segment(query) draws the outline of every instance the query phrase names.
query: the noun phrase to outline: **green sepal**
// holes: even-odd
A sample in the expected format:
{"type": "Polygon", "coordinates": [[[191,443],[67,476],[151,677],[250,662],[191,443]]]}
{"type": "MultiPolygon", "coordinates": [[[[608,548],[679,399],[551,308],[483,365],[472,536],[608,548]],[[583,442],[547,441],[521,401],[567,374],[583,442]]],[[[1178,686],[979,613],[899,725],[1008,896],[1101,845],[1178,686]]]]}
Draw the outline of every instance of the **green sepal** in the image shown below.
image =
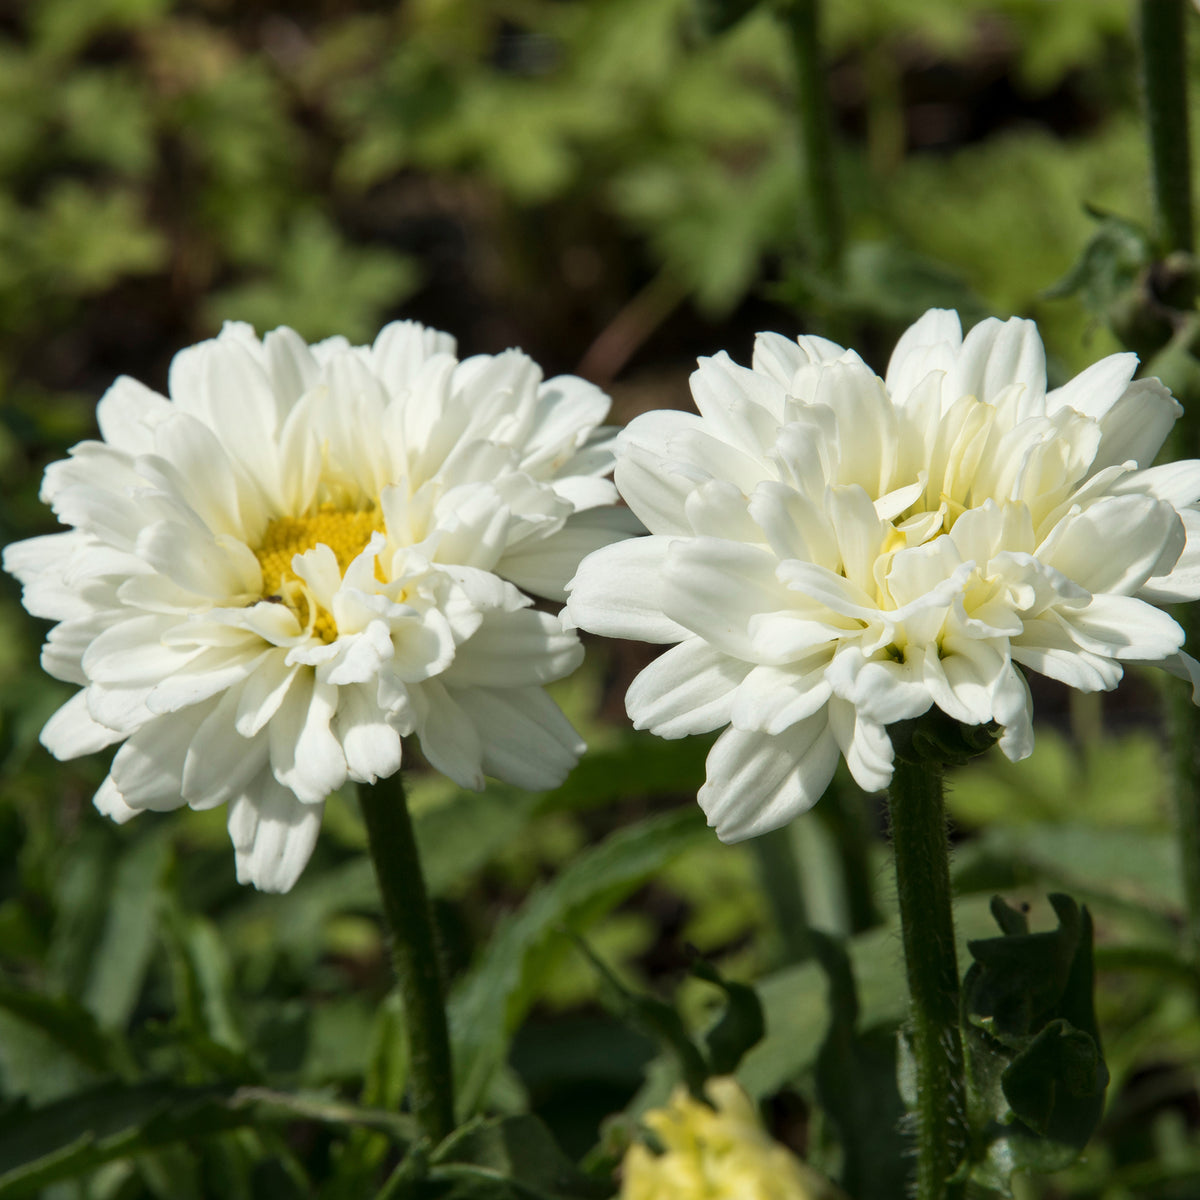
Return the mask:
{"type": "Polygon", "coordinates": [[[934,765],[940,768],[965,765],[969,760],[986,751],[999,739],[1002,729],[995,722],[976,726],[962,724],[938,710],[932,709],[920,717],[895,723],[888,727],[897,759],[920,766],[934,765]]]}

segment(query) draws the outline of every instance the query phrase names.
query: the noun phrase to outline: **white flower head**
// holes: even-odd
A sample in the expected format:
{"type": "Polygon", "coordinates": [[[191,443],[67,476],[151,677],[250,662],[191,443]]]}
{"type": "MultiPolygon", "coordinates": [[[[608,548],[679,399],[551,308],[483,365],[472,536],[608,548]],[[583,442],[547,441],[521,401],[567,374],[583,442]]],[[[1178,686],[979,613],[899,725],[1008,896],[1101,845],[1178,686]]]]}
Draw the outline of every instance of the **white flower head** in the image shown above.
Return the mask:
{"type": "Polygon", "coordinates": [[[349,779],[369,783],[399,770],[402,738],[415,733],[429,762],[465,787],[481,788],[485,772],[533,790],[558,784],[583,750],[580,739],[541,687],[571,672],[582,658],[577,636],[517,589],[557,599],[583,554],[620,537],[615,488],[602,477],[612,464],[605,394],[578,378],[543,379],[536,364],[516,351],[458,361],[451,337],[409,322],[387,326],[369,348],[334,339],[312,346],[284,327],[259,340],[249,326],[228,323],[218,338],[185,350],[171,364],[168,398],[122,376],[98,404],[101,441],[86,441],[46,471],[42,496],[69,530],[9,545],[3,565],[23,583],[26,608],[54,622],[41,658],[48,673],[82,688],[44,727],[42,743],[63,760],[123,742],[94,801],[117,821],[143,810],[227,805],[239,878],[269,891],[290,889],[311,854],[326,796],[349,779]]]}
{"type": "Polygon", "coordinates": [[[821,338],[759,334],[751,370],[722,355],[702,361],[691,382],[699,414],[652,412],[636,418],[618,439],[616,485],[651,535],[602,548],[585,560],[569,588],[568,618],[594,632],[674,645],[640,674],[628,690],[627,708],[636,725],[668,738],[726,728],[712,748],[699,801],[722,839],[736,841],[778,827],[821,797],[842,754],[860,786],[876,791],[890,783],[894,750],[886,727],[936,707],[959,723],[1003,726],[1000,747],[1014,761],[1032,752],[1031,702],[1022,667],[1088,692],[1116,686],[1126,661],[1153,662],[1196,681],[1197,663],[1182,653],[1183,630],[1157,605],[1200,597],[1200,461],[1149,466],[1182,409],[1157,379],[1133,381],[1136,356],[1117,353],[1048,393],[1042,343],[1029,320],[985,320],[963,337],[956,313],[933,309],[902,335],[882,381],[853,353],[821,338]]]}

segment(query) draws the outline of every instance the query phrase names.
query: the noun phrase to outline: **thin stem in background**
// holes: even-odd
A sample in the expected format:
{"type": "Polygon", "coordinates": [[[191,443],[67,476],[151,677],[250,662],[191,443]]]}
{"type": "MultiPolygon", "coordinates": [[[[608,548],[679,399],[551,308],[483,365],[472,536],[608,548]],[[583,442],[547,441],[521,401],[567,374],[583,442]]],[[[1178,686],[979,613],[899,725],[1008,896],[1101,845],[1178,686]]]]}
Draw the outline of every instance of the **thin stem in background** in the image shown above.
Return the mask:
{"type": "Polygon", "coordinates": [[[1187,105],[1186,46],[1186,0],[1138,0],[1138,30],[1141,49],[1142,81],[1151,164],[1151,173],[1158,235],[1165,252],[1193,250],[1193,226],[1187,105]]]}
{"type": "Polygon", "coordinates": [[[835,274],[841,265],[844,236],[843,218],[834,160],[832,123],[820,34],[820,0],[781,0],[780,11],[790,30],[796,79],[796,97],[807,204],[805,215],[809,223],[806,239],[814,245],[819,267],[835,274]]]}
{"type": "MultiPolygon", "coordinates": [[[[1187,99],[1187,0],[1139,0],[1137,21],[1141,55],[1141,69],[1157,231],[1163,253],[1192,252],[1194,241],[1187,99]]],[[[1189,687],[1175,683],[1168,696],[1173,749],[1172,758],[1173,802],[1180,849],[1187,918],[1188,949],[1194,969],[1200,970],[1200,712],[1192,702],[1189,687]]],[[[1192,397],[1185,397],[1185,411],[1175,430],[1174,447],[1177,457],[1200,458],[1200,408],[1192,397]]],[[[1187,636],[1186,646],[1194,653],[1200,633],[1200,616],[1190,604],[1175,612],[1187,636]]],[[[1189,307],[1194,301],[1194,287],[1188,284],[1185,295],[1172,297],[1173,302],[1189,307]]]]}
{"type": "Polygon", "coordinates": [[[751,845],[756,858],[760,877],[772,919],[780,952],[779,964],[785,966],[802,962],[812,955],[807,908],[799,875],[797,856],[793,847],[791,825],[786,825],[753,839],[751,845]]]}
{"type": "Polygon", "coordinates": [[[967,1142],[963,1054],[959,1021],[959,977],[953,922],[942,774],[936,763],[914,763],[897,757],[888,797],[910,1004],[909,1032],[916,1073],[916,1200],[950,1200],[962,1191],[946,1182],[957,1168],[967,1142]]]}
{"type": "Polygon", "coordinates": [[[404,1006],[410,1058],[410,1101],[421,1132],[436,1145],[454,1129],[453,1077],[442,981],[431,911],[403,786],[399,774],[371,786],[359,786],[359,802],[367,830],[369,850],[382,896],[384,915],[390,934],[392,960],[404,1006]]]}

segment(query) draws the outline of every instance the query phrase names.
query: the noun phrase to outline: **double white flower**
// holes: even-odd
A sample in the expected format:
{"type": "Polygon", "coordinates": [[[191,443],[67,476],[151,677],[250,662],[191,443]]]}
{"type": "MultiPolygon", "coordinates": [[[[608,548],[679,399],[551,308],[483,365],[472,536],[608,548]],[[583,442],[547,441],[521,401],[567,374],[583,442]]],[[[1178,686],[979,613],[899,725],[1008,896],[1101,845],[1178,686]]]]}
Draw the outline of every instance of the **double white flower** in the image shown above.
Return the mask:
{"type": "Polygon", "coordinates": [[[776,828],[820,798],[842,754],[859,785],[873,791],[889,783],[894,753],[886,726],[937,707],[960,723],[1002,725],[1001,749],[1014,761],[1032,751],[1031,702],[1020,665],[1085,691],[1113,688],[1128,661],[1156,662],[1195,681],[1196,663],[1181,652],[1184,632],[1158,605],[1200,597],[1200,461],[1149,467],[1181,409],[1158,380],[1131,381],[1138,361],[1131,353],[1107,357],[1062,387],[1047,393],[1044,351],[1033,322],[985,320],[963,338],[957,314],[934,309],[903,334],[882,381],[853,353],[821,338],[759,335],[751,370],[722,355],[703,361],[691,381],[699,415],[655,411],[635,419],[618,439],[617,487],[652,536],[608,546],[586,559],[570,587],[569,617],[586,630],[674,646],[637,676],[626,702],[635,724],[668,738],[725,728],[709,755],[700,802],[720,837],[731,842],[776,828]]]}
{"type": "Polygon", "coordinates": [[[8,546],[3,565],[23,582],[29,611],[57,622],[42,653],[47,672],[82,689],[48,722],[41,740],[59,758],[72,758],[123,741],[95,803],[119,821],[140,810],[227,805],[239,879],[272,891],[289,889],[311,854],[326,796],[349,779],[369,782],[399,770],[402,737],[415,733],[428,761],[462,785],[479,789],[485,772],[533,790],[558,784],[584,747],[541,686],[572,671],[583,656],[577,637],[517,589],[556,599],[584,554],[620,536],[622,514],[612,509],[610,432],[597,428],[610,406],[603,392],[575,377],[543,381],[536,365],[519,352],[458,361],[450,336],[407,323],[388,326],[369,349],[335,339],[310,347],[288,328],[257,338],[248,326],[229,324],[217,339],[181,352],[171,366],[168,399],[123,376],[99,402],[100,441],[84,442],[46,472],[42,496],[69,530],[8,546]]]}

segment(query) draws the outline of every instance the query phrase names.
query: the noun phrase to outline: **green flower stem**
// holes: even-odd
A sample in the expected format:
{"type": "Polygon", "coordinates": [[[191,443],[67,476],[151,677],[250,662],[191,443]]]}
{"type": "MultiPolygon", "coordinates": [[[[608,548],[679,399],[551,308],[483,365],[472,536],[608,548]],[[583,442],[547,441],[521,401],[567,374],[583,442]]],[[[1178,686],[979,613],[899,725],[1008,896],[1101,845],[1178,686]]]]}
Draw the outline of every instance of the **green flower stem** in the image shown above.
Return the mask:
{"type": "Polygon", "coordinates": [[[359,786],[359,802],[367,830],[369,850],[381,892],[385,918],[390,934],[392,960],[404,1005],[409,1044],[411,1106],[422,1133],[436,1145],[454,1129],[453,1077],[442,981],[431,911],[403,786],[398,774],[370,786],[359,786]]]}
{"type": "Polygon", "coordinates": [[[1187,108],[1186,17],[1187,0],[1139,0],[1137,21],[1141,48],[1142,78],[1158,231],[1165,252],[1193,250],[1192,205],[1187,108]]]}
{"type": "Polygon", "coordinates": [[[916,1076],[916,1200],[948,1200],[961,1192],[947,1182],[957,1166],[967,1139],[963,1054],[959,1022],[959,979],[953,922],[941,767],[934,763],[906,761],[897,756],[889,802],[903,941],[911,1004],[909,1029],[916,1076]]]}
{"type": "MultiPolygon", "coordinates": [[[[1172,748],[1172,796],[1182,872],[1185,902],[1187,951],[1197,987],[1200,988],[1200,710],[1192,703],[1191,686],[1171,679],[1168,698],[1172,748]]],[[[1200,615],[1190,606],[1174,614],[1186,630],[1188,651],[1195,653],[1200,642],[1200,615]]]]}
{"type": "MultiPolygon", "coordinates": [[[[1193,251],[1194,241],[1187,99],[1187,0],[1139,0],[1138,15],[1142,78],[1157,230],[1164,252],[1193,251]]],[[[1180,849],[1187,918],[1187,939],[1193,971],[1200,972],[1200,711],[1191,702],[1190,687],[1176,683],[1168,697],[1172,735],[1173,802],[1180,849]]],[[[1200,457],[1200,413],[1194,397],[1185,397],[1185,412],[1175,431],[1175,453],[1182,457],[1200,457]]],[[[1187,648],[1194,654],[1200,641],[1200,618],[1189,604],[1174,613],[1187,633],[1187,648]]],[[[1194,284],[1187,283],[1184,294],[1172,295],[1171,301],[1183,309],[1194,303],[1194,284]]]]}
{"type": "Polygon", "coordinates": [[[781,13],[790,30],[796,81],[796,99],[807,202],[806,218],[819,265],[825,270],[836,273],[841,264],[844,234],[841,204],[837,185],[833,148],[832,124],[820,35],[820,0],[779,0],[781,13]]]}

